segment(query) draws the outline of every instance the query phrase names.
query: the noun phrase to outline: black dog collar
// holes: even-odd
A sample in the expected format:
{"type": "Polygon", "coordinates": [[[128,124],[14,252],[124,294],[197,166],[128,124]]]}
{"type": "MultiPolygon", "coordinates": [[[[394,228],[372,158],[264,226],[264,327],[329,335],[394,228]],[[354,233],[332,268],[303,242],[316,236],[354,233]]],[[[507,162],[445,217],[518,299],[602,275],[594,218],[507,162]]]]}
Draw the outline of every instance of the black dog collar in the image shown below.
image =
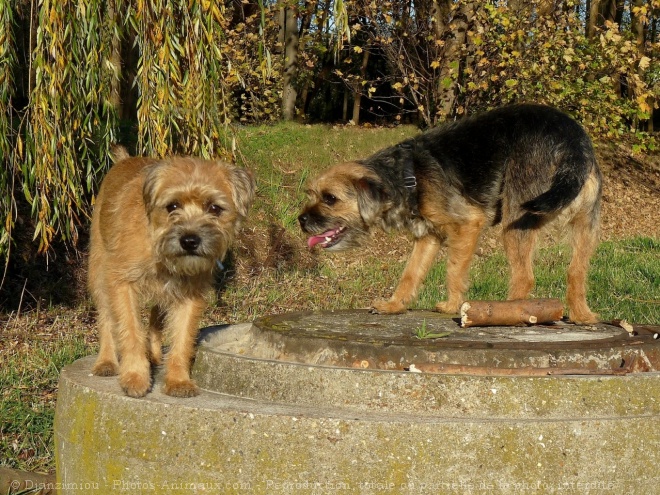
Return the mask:
{"type": "Polygon", "coordinates": [[[420,216],[418,205],[417,182],[414,167],[414,150],[415,146],[414,141],[410,140],[399,144],[398,147],[406,151],[410,151],[410,155],[405,158],[403,165],[403,183],[408,193],[406,198],[410,209],[410,213],[413,218],[420,216]]]}

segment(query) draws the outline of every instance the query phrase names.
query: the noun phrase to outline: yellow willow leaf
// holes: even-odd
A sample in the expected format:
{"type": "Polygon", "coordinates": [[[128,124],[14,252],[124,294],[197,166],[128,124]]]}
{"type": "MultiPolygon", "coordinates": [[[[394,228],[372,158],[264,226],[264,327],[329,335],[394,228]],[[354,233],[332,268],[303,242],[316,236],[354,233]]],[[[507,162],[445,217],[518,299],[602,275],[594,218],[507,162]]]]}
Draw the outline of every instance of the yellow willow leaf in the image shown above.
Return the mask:
{"type": "Polygon", "coordinates": [[[41,234],[41,230],[43,229],[43,225],[42,221],[38,221],[36,225],[32,241],[35,241],[41,234]]]}
{"type": "Polygon", "coordinates": [[[639,68],[643,70],[647,69],[649,67],[651,59],[650,58],[646,56],[642,56],[639,62],[639,68]]]}
{"type": "Polygon", "coordinates": [[[217,5],[212,6],[212,12],[213,16],[218,23],[222,23],[224,19],[224,17],[221,12],[217,5]]]}
{"type": "Polygon", "coordinates": [[[353,49],[356,53],[362,53],[362,48],[358,46],[354,46],[353,49]]]}
{"type": "Polygon", "coordinates": [[[430,64],[433,69],[437,69],[440,65],[441,64],[437,61],[434,61],[430,64]]]}

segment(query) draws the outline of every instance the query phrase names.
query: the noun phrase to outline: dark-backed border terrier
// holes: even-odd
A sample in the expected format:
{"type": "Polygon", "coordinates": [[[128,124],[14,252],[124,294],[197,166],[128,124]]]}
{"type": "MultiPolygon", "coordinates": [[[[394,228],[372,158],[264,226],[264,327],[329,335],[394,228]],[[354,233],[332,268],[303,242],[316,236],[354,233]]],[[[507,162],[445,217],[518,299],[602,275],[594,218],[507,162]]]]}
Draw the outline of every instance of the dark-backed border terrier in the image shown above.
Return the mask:
{"type": "Polygon", "coordinates": [[[166,360],[164,392],[171,396],[185,397],[197,395],[198,387],[188,376],[200,319],[205,306],[205,294],[211,287],[213,269],[229,249],[253,199],[255,186],[252,174],[224,162],[184,157],[174,157],[161,160],[128,156],[124,149],[115,151],[116,162],[102,182],[93,212],[88,278],[89,288],[97,307],[100,338],[100,352],[93,369],[94,375],[107,376],[119,374],[119,382],[126,394],[133,397],[143,397],[151,387],[151,365],[160,365],[162,357],[161,345],[164,332],[172,342],[166,360]],[[152,304],[148,330],[143,327],[141,319],[141,302],[152,304]]]}
{"type": "Polygon", "coordinates": [[[570,319],[579,324],[595,323],[598,317],[587,307],[585,286],[589,261],[598,241],[602,179],[590,139],[581,126],[566,114],[546,106],[529,104],[507,106],[436,128],[377,153],[366,159],[333,166],[311,181],[307,191],[309,199],[298,219],[302,230],[310,235],[308,242],[310,248],[317,245],[329,250],[342,250],[362,244],[373,227],[407,229],[415,237],[412,254],[391,299],[373,302],[374,310],[381,313],[402,313],[414,299],[442,244],[447,246],[447,300],[436,305],[436,311],[455,314],[459,309],[468,286],[468,269],[483,227],[502,222],[503,242],[510,266],[509,300],[527,298],[534,285],[532,258],[540,228],[554,220],[563,221],[571,233],[572,258],[568,271],[567,298],[570,319]]]}

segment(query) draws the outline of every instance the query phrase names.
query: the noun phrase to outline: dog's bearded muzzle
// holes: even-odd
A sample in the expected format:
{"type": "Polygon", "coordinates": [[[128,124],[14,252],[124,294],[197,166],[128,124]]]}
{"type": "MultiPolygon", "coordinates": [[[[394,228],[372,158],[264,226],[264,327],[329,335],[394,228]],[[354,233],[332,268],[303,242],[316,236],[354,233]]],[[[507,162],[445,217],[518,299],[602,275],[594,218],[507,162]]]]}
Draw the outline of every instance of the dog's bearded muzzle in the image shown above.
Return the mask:
{"type": "Polygon", "coordinates": [[[304,233],[309,234],[307,244],[310,249],[318,246],[327,250],[338,251],[360,246],[359,240],[364,232],[360,232],[346,222],[336,218],[320,216],[308,211],[304,211],[298,218],[301,229],[304,233]]]}
{"type": "Polygon", "coordinates": [[[191,276],[210,271],[216,266],[216,262],[223,259],[232,240],[229,232],[212,228],[201,228],[194,231],[182,229],[175,227],[163,233],[157,245],[158,249],[158,255],[169,272],[180,275],[191,276]]]}

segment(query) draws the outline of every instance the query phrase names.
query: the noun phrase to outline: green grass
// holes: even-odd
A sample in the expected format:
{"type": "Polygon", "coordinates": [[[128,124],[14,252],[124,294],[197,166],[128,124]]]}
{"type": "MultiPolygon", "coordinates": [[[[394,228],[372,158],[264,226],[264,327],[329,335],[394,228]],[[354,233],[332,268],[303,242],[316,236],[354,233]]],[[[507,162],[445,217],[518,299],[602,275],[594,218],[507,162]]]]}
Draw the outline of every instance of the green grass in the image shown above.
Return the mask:
{"type": "Polygon", "coordinates": [[[601,244],[595,256],[590,273],[589,299],[594,308],[606,319],[623,318],[635,323],[660,324],[660,240],[648,238],[636,238],[617,242],[605,242],[601,244]]]}
{"type": "MultiPolygon", "coordinates": [[[[269,127],[240,128],[238,138],[243,163],[254,171],[259,185],[258,198],[241,238],[244,245],[249,237],[255,245],[252,262],[246,258],[251,251],[243,246],[233,262],[228,262],[230,273],[216,303],[211,306],[202,324],[233,323],[250,320],[268,314],[306,310],[368,307],[373,300],[391,295],[413,246],[410,239],[396,233],[378,234],[364,250],[335,254],[323,252],[309,253],[296,223],[306,178],[332,163],[364,157],[378,149],[397,142],[416,133],[413,127],[378,129],[283,124],[269,127]],[[268,252],[273,232],[283,231],[283,253],[268,252]],[[269,256],[276,261],[264,263],[269,256]]],[[[27,470],[41,471],[54,470],[52,426],[58,375],[63,366],[82,356],[96,352],[95,334],[85,300],[76,308],[51,308],[41,314],[1,315],[0,328],[0,465],[27,470]]],[[[647,237],[603,242],[593,258],[589,278],[588,303],[606,320],[621,318],[636,323],[660,324],[660,240],[647,237]]],[[[508,267],[500,248],[489,255],[475,257],[470,272],[471,286],[467,296],[471,299],[504,299],[507,292],[508,267]]],[[[561,245],[538,250],[535,266],[537,282],[533,296],[564,298],[568,248],[561,245]]],[[[415,308],[432,308],[445,297],[445,264],[442,255],[427,278],[415,308]]]]}
{"type": "Polygon", "coordinates": [[[53,424],[57,386],[60,371],[64,366],[90,353],[83,337],[78,335],[60,337],[56,340],[39,338],[13,341],[16,348],[0,355],[0,458],[3,465],[23,470],[40,471],[53,470],[53,424]]]}
{"type": "Polygon", "coordinates": [[[421,340],[426,339],[434,339],[446,337],[452,334],[452,332],[448,331],[436,333],[432,332],[426,325],[426,320],[424,319],[421,326],[413,330],[413,336],[421,340]]]}

